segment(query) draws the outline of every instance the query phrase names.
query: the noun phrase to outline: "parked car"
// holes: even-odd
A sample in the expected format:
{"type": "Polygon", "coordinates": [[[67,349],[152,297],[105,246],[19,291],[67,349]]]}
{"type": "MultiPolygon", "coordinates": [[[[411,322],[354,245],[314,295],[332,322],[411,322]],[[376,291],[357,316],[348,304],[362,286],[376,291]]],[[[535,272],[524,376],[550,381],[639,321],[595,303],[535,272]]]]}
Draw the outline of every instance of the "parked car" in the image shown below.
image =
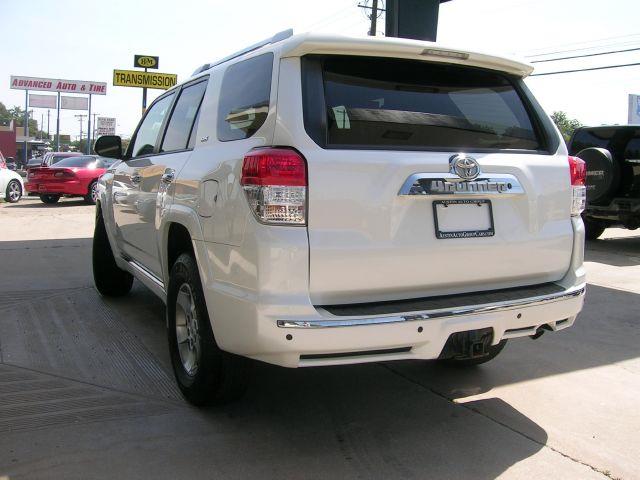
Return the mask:
{"type": "Polygon", "coordinates": [[[537,336],[571,326],[582,307],[585,288],[583,256],[584,161],[569,156],[560,134],[522,81],[533,68],[517,61],[470,51],[453,50],[431,43],[395,38],[357,38],[284,32],[221,61],[201,67],[188,81],[163,93],[148,108],[124,154],[119,136],[101,136],[94,147],[99,154],[123,160],[100,178],[93,248],[93,273],[97,290],[108,297],[128,294],[135,276],[166,302],[170,356],[177,382],[186,399],[195,404],[226,402],[240,395],[247,380],[248,357],[290,368],[407,359],[438,359],[460,365],[478,365],[497,356],[510,338],[537,336]]]}
{"type": "Polygon", "coordinates": [[[616,226],[634,230],[640,227],[640,125],[625,126],[617,126],[582,127],[575,131],[569,143],[569,153],[578,156],[586,162],[587,174],[587,204],[583,215],[587,239],[595,240],[609,227],[616,226]]]}
{"type": "Polygon", "coordinates": [[[21,198],[25,190],[22,177],[18,173],[8,168],[2,167],[0,163],[0,194],[7,202],[14,203],[18,202],[21,198]]]}
{"type": "Polygon", "coordinates": [[[39,195],[42,202],[49,204],[57,203],[62,196],[75,197],[83,197],[86,203],[95,204],[97,192],[97,180],[114,161],[107,158],[99,158],[93,154],[84,156],[72,156],[57,160],[51,167],[34,167],[30,169],[27,178],[26,188],[29,193],[39,195]]]}
{"type": "Polygon", "coordinates": [[[63,159],[70,157],[78,156],[82,156],[84,154],[77,152],[49,152],[40,158],[40,166],[51,166],[55,164],[63,159]]]}

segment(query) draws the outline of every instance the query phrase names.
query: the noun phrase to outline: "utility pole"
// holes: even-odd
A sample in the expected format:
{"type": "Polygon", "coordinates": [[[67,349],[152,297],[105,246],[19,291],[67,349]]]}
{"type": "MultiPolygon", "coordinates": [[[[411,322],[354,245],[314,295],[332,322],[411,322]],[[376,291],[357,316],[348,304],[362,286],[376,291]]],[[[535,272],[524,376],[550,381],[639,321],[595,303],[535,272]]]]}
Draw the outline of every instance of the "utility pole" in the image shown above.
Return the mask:
{"type": "Polygon", "coordinates": [[[378,7],[379,1],[377,0],[372,0],[372,6],[370,7],[366,4],[359,4],[358,7],[367,10],[371,10],[371,14],[369,15],[370,21],[370,29],[368,33],[369,36],[376,36],[377,32],[377,20],[379,13],[386,10],[378,7]]]}
{"type": "Polygon", "coordinates": [[[92,113],[93,118],[93,122],[92,137],[94,140],[95,143],[96,135],[96,116],[101,114],[97,113],[92,113]]]}
{"type": "Polygon", "coordinates": [[[47,141],[50,141],[50,131],[49,126],[50,128],[50,111],[48,108],[47,113],[47,141]]]}
{"type": "Polygon", "coordinates": [[[74,116],[77,118],[78,118],[80,126],[79,148],[79,151],[81,151],[81,143],[83,135],[83,121],[85,117],[87,117],[88,116],[83,114],[79,114],[74,116]]]}

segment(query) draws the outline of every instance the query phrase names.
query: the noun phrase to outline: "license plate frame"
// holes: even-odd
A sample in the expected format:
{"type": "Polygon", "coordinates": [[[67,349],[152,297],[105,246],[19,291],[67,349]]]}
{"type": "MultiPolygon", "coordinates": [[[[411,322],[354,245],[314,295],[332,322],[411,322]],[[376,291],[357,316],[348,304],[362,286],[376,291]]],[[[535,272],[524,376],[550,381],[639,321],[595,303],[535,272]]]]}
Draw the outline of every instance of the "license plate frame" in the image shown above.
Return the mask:
{"type": "Polygon", "coordinates": [[[491,237],[495,235],[495,227],[491,200],[487,199],[452,199],[450,200],[434,200],[432,204],[433,208],[433,214],[436,239],[474,238],[491,237]],[[477,205],[481,207],[485,204],[488,208],[489,224],[489,228],[478,230],[468,230],[446,231],[441,231],[438,219],[438,205],[477,205]]]}

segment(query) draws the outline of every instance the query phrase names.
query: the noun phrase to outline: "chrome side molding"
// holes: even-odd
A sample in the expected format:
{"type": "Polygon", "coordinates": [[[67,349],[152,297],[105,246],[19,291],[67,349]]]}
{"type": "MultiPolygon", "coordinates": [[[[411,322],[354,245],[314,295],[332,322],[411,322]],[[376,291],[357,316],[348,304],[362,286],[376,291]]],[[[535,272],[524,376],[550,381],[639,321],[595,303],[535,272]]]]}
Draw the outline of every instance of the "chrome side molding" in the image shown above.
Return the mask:
{"type": "Polygon", "coordinates": [[[525,193],[524,189],[517,178],[511,174],[488,174],[482,175],[471,181],[464,181],[459,176],[449,173],[417,173],[410,176],[405,182],[401,188],[398,195],[403,196],[457,195],[478,195],[499,197],[513,195],[521,195],[525,193]]]}
{"type": "Polygon", "coordinates": [[[400,323],[423,320],[429,320],[447,317],[454,317],[500,311],[537,306],[584,296],[586,287],[582,285],[557,293],[504,302],[464,307],[457,307],[453,309],[444,309],[411,313],[396,315],[378,316],[358,318],[343,318],[315,320],[277,320],[277,326],[281,328],[302,328],[306,329],[325,328],[346,327],[400,323]]]}

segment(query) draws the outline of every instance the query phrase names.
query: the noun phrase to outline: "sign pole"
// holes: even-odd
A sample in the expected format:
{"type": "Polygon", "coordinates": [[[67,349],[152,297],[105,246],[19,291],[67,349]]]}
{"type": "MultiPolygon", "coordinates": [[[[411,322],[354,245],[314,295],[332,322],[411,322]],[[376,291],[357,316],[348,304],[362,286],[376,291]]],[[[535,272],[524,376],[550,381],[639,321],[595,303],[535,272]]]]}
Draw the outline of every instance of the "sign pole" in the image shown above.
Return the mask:
{"type": "Polygon", "coordinates": [[[60,98],[60,92],[58,92],[57,95],[57,111],[56,132],[56,151],[60,151],[60,98]]]}
{"type": "Polygon", "coordinates": [[[87,138],[87,149],[86,153],[91,155],[91,104],[92,96],[93,95],[89,94],[88,105],[88,117],[87,138]]]}
{"type": "MultiPolygon", "coordinates": [[[[146,109],[147,103],[147,88],[145,87],[143,88],[142,105],[142,114],[144,115],[146,109]]],[[[147,68],[144,68],[145,73],[148,71],[147,68]]]]}
{"type": "Polygon", "coordinates": [[[28,90],[25,90],[25,108],[24,117],[23,134],[25,135],[24,148],[24,153],[23,157],[24,161],[24,165],[26,166],[28,162],[28,152],[27,154],[28,146],[28,137],[29,133],[28,118],[28,90]]]}

